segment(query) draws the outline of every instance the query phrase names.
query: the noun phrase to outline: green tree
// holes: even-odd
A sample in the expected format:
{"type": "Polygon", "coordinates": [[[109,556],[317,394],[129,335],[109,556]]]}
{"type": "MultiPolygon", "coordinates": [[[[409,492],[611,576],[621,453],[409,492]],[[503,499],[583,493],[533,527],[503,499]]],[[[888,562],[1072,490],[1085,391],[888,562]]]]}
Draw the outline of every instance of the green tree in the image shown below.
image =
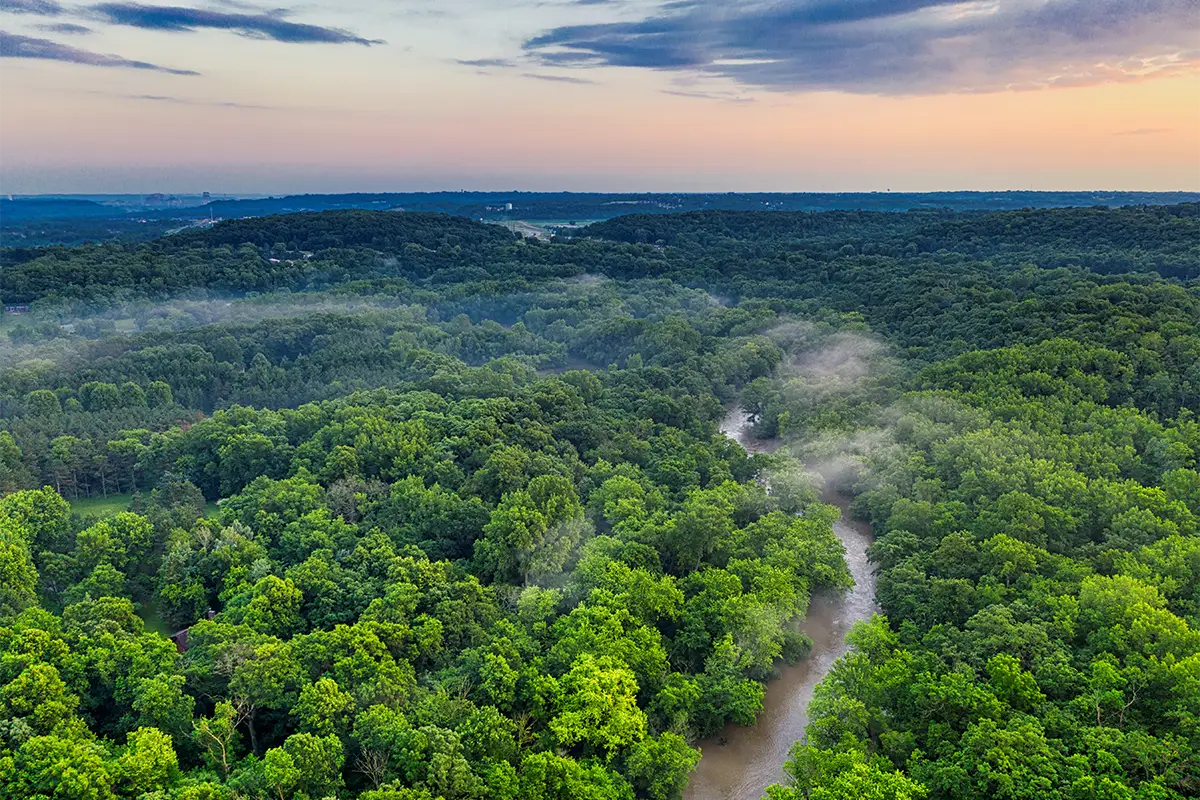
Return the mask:
{"type": "Polygon", "coordinates": [[[290,758],[298,775],[294,785],[312,797],[323,797],[337,794],[343,785],[341,771],[344,760],[343,746],[336,736],[322,737],[306,733],[297,733],[288,737],[281,748],[290,758]]]}
{"type": "Polygon", "coordinates": [[[160,673],[154,676],[141,680],[134,690],[134,697],[131,707],[138,716],[138,727],[158,729],[170,735],[177,746],[191,733],[195,700],[185,692],[185,676],[177,674],[160,673]]]}
{"type": "Polygon", "coordinates": [[[10,720],[19,719],[36,735],[48,735],[60,730],[67,731],[80,702],[80,698],[69,690],[57,667],[48,663],[34,663],[27,666],[0,688],[0,716],[10,720]]]}
{"type": "Polygon", "coordinates": [[[149,792],[169,788],[179,777],[178,761],[171,739],[168,735],[153,727],[141,727],[129,733],[127,743],[117,760],[116,770],[128,792],[136,796],[149,792]]]}
{"type": "Polygon", "coordinates": [[[10,515],[0,516],[0,615],[19,613],[26,608],[37,604],[37,592],[39,584],[39,576],[29,552],[30,532],[10,515]]]}
{"type": "Polygon", "coordinates": [[[173,393],[170,385],[163,381],[153,381],[146,386],[146,397],[147,403],[150,408],[162,408],[170,406],[174,403],[173,393]]]}
{"type": "Polygon", "coordinates": [[[344,733],[348,724],[349,716],[354,711],[355,703],[353,696],[340,690],[337,683],[329,678],[323,677],[301,689],[297,705],[291,710],[292,715],[298,718],[302,730],[320,736],[325,736],[344,733]]]}
{"type": "Polygon", "coordinates": [[[227,778],[238,758],[237,751],[240,737],[237,730],[243,716],[237,705],[227,700],[217,702],[212,716],[196,719],[193,723],[193,739],[203,754],[206,762],[220,773],[222,777],[227,778]]]}
{"type": "Polygon", "coordinates": [[[573,486],[566,479],[553,475],[540,475],[530,482],[528,489],[505,495],[484,528],[484,537],[475,544],[476,561],[485,572],[504,582],[526,584],[561,572],[570,556],[590,531],[582,516],[582,509],[573,486]]]}
{"type": "Polygon", "coordinates": [[[548,752],[538,752],[525,758],[520,769],[520,797],[532,800],[632,800],[633,792],[630,786],[617,774],[596,763],[581,763],[573,759],[548,752]]]}
{"type": "Polygon", "coordinates": [[[684,738],[669,732],[665,732],[657,737],[648,737],[634,744],[631,748],[627,759],[626,772],[641,795],[654,800],[676,800],[681,796],[688,783],[688,776],[695,768],[700,758],[700,752],[688,746],[684,738]]]}
{"type": "Polygon", "coordinates": [[[561,745],[583,744],[592,752],[602,752],[609,761],[619,752],[646,735],[647,718],[636,702],[638,686],[632,671],[610,658],[597,658],[587,654],[579,657],[561,681],[563,695],[562,710],[548,725],[561,745]]]}
{"type": "Polygon", "coordinates": [[[32,476],[23,463],[23,452],[9,431],[0,431],[0,492],[10,493],[27,487],[32,481],[32,476]]]}
{"type": "Polygon", "coordinates": [[[85,738],[62,738],[52,735],[29,738],[14,750],[9,769],[0,767],[0,787],[6,797],[21,798],[61,798],[65,800],[117,800],[115,793],[117,766],[101,743],[85,738]]]}
{"type": "Polygon", "coordinates": [[[784,768],[789,780],[787,784],[768,787],[766,800],[920,800],[928,796],[926,788],[898,771],[881,766],[870,760],[859,749],[824,750],[797,743],[792,749],[784,768]]]}
{"type": "Polygon", "coordinates": [[[286,638],[302,630],[304,625],[300,610],[303,600],[303,593],[289,580],[269,575],[262,578],[255,584],[250,602],[245,612],[245,623],[259,632],[286,638]]]}

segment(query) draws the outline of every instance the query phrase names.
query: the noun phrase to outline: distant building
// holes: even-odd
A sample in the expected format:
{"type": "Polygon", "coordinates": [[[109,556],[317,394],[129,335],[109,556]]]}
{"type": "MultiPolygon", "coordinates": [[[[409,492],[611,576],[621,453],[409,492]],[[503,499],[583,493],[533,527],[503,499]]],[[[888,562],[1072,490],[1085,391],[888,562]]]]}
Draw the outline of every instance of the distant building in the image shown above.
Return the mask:
{"type": "Polygon", "coordinates": [[[506,203],[505,206],[505,210],[508,211],[512,211],[513,209],[513,204],[511,203],[506,203]]]}
{"type": "MultiPolygon", "coordinates": [[[[188,638],[189,627],[172,634],[168,638],[175,644],[178,653],[182,654],[187,652],[189,647],[188,638]]],[[[206,620],[212,620],[216,615],[216,611],[209,609],[206,614],[206,620]]]]}
{"type": "Polygon", "coordinates": [[[169,637],[175,645],[179,654],[187,653],[188,647],[188,629],[183,629],[169,637]]]}
{"type": "Polygon", "coordinates": [[[8,314],[16,314],[16,315],[29,313],[31,307],[27,304],[6,304],[4,307],[4,312],[8,314]]]}

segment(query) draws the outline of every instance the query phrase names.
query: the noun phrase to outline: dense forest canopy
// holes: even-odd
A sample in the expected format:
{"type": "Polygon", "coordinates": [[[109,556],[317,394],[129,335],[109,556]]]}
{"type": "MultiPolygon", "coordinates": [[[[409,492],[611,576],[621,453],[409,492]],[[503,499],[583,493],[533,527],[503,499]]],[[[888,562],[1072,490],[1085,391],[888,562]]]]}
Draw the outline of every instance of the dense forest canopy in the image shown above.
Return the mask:
{"type": "Polygon", "coordinates": [[[1137,798],[1200,796],[1200,204],[971,213],[737,212],[625,215],[546,242],[452,215],[345,210],[244,219],[146,242],[5,250],[0,299],[32,307],[0,326],[0,795],[24,798],[250,799],[679,798],[700,756],[696,743],[730,723],[753,725],[779,661],[805,658],[812,644],[797,627],[814,595],[851,584],[823,481],[854,494],[854,513],[873,524],[880,614],[853,631],[853,649],[817,688],[806,741],[797,744],[770,798],[1137,798]],[[717,430],[731,404],[750,413],[758,436],[786,442],[776,454],[751,456],[717,430]]]}

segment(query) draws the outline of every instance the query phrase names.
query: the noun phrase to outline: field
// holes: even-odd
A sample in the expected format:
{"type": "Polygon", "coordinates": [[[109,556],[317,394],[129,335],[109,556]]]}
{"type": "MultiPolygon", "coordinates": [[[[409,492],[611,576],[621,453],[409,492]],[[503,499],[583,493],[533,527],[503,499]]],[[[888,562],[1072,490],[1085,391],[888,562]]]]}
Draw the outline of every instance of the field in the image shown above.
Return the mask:
{"type": "Polygon", "coordinates": [[[98,518],[103,518],[112,516],[126,510],[133,499],[132,493],[125,493],[111,495],[107,497],[94,497],[77,499],[70,502],[72,512],[84,516],[90,516],[98,518]]]}
{"type": "MultiPolygon", "coordinates": [[[[109,517],[127,510],[133,499],[133,493],[124,493],[101,497],[82,498],[70,501],[71,511],[80,515],[101,518],[109,517]]],[[[219,508],[215,502],[208,502],[205,506],[205,517],[216,518],[219,513],[219,508]]]]}
{"type": "Polygon", "coordinates": [[[7,338],[8,334],[13,331],[25,321],[31,318],[27,315],[21,315],[4,313],[0,313],[0,336],[7,338]]]}

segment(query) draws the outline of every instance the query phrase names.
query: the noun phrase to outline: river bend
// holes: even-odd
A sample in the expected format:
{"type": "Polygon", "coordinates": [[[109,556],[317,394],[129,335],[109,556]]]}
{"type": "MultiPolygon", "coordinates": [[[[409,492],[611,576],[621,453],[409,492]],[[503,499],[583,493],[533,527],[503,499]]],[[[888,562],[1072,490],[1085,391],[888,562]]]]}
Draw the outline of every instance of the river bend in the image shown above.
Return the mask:
{"type": "MultiPolygon", "coordinates": [[[[845,558],[856,585],[846,594],[815,593],[807,615],[798,627],[814,641],[810,654],[795,665],[781,664],[778,677],[767,684],[763,710],[752,728],[730,724],[717,736],[699,743],[703,755],[685,793],[686,800],[760,800],[767,786],[784,779],[782,768],[792,744],[803,737],[815,686],[826,676],[837,659],[849,651],[844,638],[854,624],[876,613],[874,572],[865,552],[872,541],[870,525],[849,519],[850,496],[828,489],[820,499],[841,509],[844,517],[833,528],[845,549],[845,558]]],[[[740,408],[734,408],[722,423],[721,432],[743,445],[750,452],[763,452],[771,447],[749,437],[750,419],[740,408]]]]}

